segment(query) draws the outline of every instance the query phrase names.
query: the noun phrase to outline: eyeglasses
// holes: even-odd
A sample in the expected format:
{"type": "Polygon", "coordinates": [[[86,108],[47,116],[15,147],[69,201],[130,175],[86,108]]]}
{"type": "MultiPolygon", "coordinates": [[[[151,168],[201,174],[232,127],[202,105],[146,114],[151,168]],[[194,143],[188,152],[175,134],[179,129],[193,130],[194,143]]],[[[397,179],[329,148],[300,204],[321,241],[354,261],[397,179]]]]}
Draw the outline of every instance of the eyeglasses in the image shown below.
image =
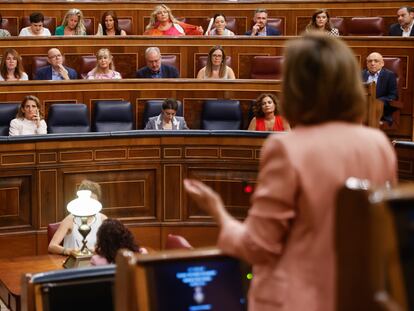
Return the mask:
{"type": "Polygon", "coordinates": [[[62,58],[62,55],[60,54],[56,54],[58,55],[54,55],[47,57],[50,59],[57,59],[62,58]]]}

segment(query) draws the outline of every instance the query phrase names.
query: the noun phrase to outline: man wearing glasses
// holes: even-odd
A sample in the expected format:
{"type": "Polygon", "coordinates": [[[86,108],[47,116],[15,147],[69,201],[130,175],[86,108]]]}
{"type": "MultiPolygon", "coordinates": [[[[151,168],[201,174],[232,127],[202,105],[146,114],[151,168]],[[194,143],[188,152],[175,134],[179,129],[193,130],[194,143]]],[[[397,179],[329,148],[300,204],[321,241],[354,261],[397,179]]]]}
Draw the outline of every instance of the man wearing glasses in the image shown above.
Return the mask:
{"type": "Polygon", "coordinates": [[[35,80],[70,80],[79,78],[77,72],[73,69],[69,67],[63,65],[64,58],[58,48],[51,48],[48,52],[48,61],[49,65],[42,67],[38,69],[35,76],[35,80]]]}

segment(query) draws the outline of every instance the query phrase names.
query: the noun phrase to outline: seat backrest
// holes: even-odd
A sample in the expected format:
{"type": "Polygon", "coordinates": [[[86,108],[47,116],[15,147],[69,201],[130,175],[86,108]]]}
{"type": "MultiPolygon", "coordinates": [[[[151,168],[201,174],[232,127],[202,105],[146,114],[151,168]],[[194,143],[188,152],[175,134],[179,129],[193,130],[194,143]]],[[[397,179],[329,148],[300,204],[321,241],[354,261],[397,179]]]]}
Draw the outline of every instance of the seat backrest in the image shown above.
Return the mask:
{"type": "MultiPolygon", "coordinates": [[[[54,17],[44,16],[44,20],[43,25],[44,27],[49,29],[49,30],[52,35],[55,33],[56,25],[56,18],[54,17]]],[[[31,25],[30,20],[31,19],[27,16],[25,16],[21,18],[21,25],[20,30],[31,25]]]]}
{"type": "Polygon", "coordinates": [[[384,67],[390,70],[395,73],[397,80],[398,85],[400,88],[400,80],[402,80],[403,76],[403,66],[401,58],[397,57],[385,57],[383,58],[384,62],[384,67]]]}
{"type": "Polygon", "coordinates": [[[202,110],[201,123],[201,128],[208,130],[238,130],[242,129],[242,113],[239,100],[230,100],[218,99],[216,100],[205,100],[202,110]]]}
{"type": "Polygon", "coordinates": [[[193,248],[189,242],[182,236],[180,235],[168,234],[165,246],[165,249],[191,249],[193,248]]]}
{"type": "Polygon", "coordinates": [[[86,30],[86,34],[89,35],[94,35],[97,33],[95,32],[94,19],[92,18],[84,18],[84,25],[86,30]]]}
{"type": "Polygon", "coordinates": [[[0,29],[1,28],[7,30],[8,30],[12,37],[13,36],[17,36],[18,34],[18,25],[17,27],[18,22],[18,18],[14,17],[2,17],[2,21],[0,29]]]}
{"type": "Polygon", "coordinates": [[[347,21],[346,28],[349,36],[382,36],[386,34],[384,18],[380,17],[353,17],[347,21]]]}
{"type": "MultiPolygon", "coordinates": [[[[157,116],[161,113],[162,109],[162,105],[164,100],[158,100],[154,99],[156,100],[150,100],[146,101],[143,114],[143,119],[142,128],[145,128],[146,124],[147,123],[149,118],[156,116],[157,116]]],[[[177,100],[178,107],[176,115],[179,116],[183,116],[183,106],[181,102],[177,100]]]]}
{"type": "MultiPolygon", "coordinates": [[[[56,223],[52,223],[48,224],[47,228],[47,232],[48,244],[49,244],[53,237],[59,227],[61,223],[62,222],[58,222],[56,223]]],[[[62,242],[63,244],[63,241],[62,242]]]]}
{"type": "Polygon", "coordinates": [[[127,131],[135,129],[133,115],[132,106],[129,101],[115,100],[99,100],[94,103],[94,115],[93,130],[97,132],[127,131]]]}
{"type": "Polygon", "coordinates": [[[0,103],[0,136],[8,136],[9,134],[9,128],[11,120],[15,118],[20,104],[18,103],[0,103]]]}
{"type": "Polygon", "coordinates": [[[171,54],[162,54],[161,56],[161,60],[162,64],[175,67],[180,73],[180,66],[177,57],[177,55],[171,54]]]}
{"type": "Polygon", "coordinates": [[[90,132],[90,128],[88,112],[87,106],[84,104],[72,104],[61,103],[57,104],[54,104],[49,107],[48,114],[48,133],[79,133],[90,132]]]}
{"type": "Polygon", "coordinates": [[[93,55],[82,55],[80,58],[80,66],[79,64],[80,70],[80,74],[83,79],[85,79],[87,76],[88,72],[95,68],[96,64],[96,57],[93,55]]]}
{"type": "Polygon", "coordinates": [[[58,270],[34,274],[26,274],[23,279],[22,284],[22,309],[29,311],[38,311],[55,310],[66,311],[73,310],[75,304],[79,310],[94,310],[113,311],[115,305],[113,291],[115,284],[115,265],[105,265],[107,266],[90,267],[74,269],[58,270]],[[39,306],[44,308],[38,309],[39,306]]]}
{"type": "Polygon", "coordinates": [[[281,79],[282,75],[283,56],[255,56],[252,61],[251,72],[250,79],[281,79]]]}
{"type": "Polygon", "coordinates": [[[280,18],[275,18],[269,17],[267,21],[267,25],[268,25],[278,30],[282,36],[284,33],[284,20],[280,18]]]}
{"type": "MultiPolygon", "coordinates": [[[[377,191],[370,189],[369,182],[353,178],[346,180],[346,185],[338,191],[335,219],[335,238],[337,277],[337,311],[354,310],[383,310],[376,300],[378,294],[385,293],[404,310],[406,310],[407,299],[412,293],[406,296],[404,286],[403,275],[399,258],[395,230],[395,224],[390,210],[383,199],[390,196],[390,190],[384,189],[377,191]]],[[[412,273],[414,248],[411,243],[411,280],[414,280],[412,273]]],[[[414,206],[414,196],[413,185],[411,185],[412,197],[411,206],[414,206]]]]}
{"type": "MultiPolygon", "coordinates": [[[[207,65],[207,63],[208,55],[197,55],[196,58],[196,69],[195,76],[197,75],[198,71],[207,65]]],[[[226,64],[227,66],[232,67],[231,64],[231,56],[226,56],[226,64]]]]}
{"type": "Polygon", "coordinates": [[[35,78],[36,73],[39,68],[46,66],[49,64],[48,61],[48,57],[46,56],[33,56],[32,59],[31,75],[31,79],[34,80],[35,78]]]}
{"type": "Polygon", "coordinates": [[[343,35],[347,35],[346,24],[345,19],[341,17],[331,17],[330,20],[331,24],[333,27],[338,29],[340,35],[345,36],[343,35]]]}
{"type": "Polygon", "coordinates": [[[118,24],[121,29],[125,31],[127,35],[132,35],[134,34],[132,30],[133,24],[132,19],[130,18],[118,18],[118,24]]]}

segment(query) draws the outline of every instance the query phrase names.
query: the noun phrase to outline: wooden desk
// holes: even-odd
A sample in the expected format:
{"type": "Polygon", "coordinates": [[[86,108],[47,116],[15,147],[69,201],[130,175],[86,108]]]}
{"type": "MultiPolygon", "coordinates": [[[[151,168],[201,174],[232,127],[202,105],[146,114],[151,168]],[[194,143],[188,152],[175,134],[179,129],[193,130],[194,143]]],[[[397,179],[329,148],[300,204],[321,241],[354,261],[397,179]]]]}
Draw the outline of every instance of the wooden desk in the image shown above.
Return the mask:
{"type": "Polygon", "coordinates": [[[26,273],[36,273],[59,269],[63,269],[62,264],[65,258],[65,257],[57,255],[42,255],[44,256],[15,257],[17,258],[0,259],[0,298],[9,309],[13,311],[20,310],[21,305],[20,301],[21,291],[21,283],[22,275],[26,273]]]}

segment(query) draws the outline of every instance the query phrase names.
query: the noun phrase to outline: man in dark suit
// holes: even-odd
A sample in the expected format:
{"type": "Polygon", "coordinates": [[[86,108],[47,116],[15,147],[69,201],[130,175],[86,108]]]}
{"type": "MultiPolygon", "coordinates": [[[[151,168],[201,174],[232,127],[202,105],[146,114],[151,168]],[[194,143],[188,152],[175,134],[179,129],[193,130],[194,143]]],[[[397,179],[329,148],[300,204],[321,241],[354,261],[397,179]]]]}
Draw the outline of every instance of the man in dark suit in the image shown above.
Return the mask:
{"type": "Polygon", "coordinates": [[[252,28],[252,30],[246,32],[245,35],[254,36],[275,36],[280,35],[280,31],[275,28],[268,26],[267,27],[268,14],[266,9],[260,9],[260,8],[255,11],[254,19],[254,23],[255,23],[252,28]]]}
{"type": "Polygon", "coordinates": [[[161,55],[160,51],[158,47],[148,47],[145,52],[145,57],[147,66],[141,68],[137,71],[136,76],[138,78],[179,78],[179,72],[175,67],[162,64],[161,61],[161,55]]]}
{"type": "Polygon", "coordinates": [[[389,34],[391,36],[400,36],[407,37],[414,36],[414,8],[409,6],[404,6],[399,8],[397,12],[398,19],[398,23],[390,25],[389,34]]]}
{"type": "Polygon", "coordinates": [[[35,76],[35,80],[68,80],[77,79],[78,75],[76,71],[69,67],[63,65],[64,59],[60,51],[56,48],[51,48],[48,52],[48,61],[49,65],[39,68],[36,72],[35,76]]]}
{"type": "Polygon", "coordinates": [[[376,82],[376,97],[384,103],[384,111],[381,120],[386,122],[391,126],[393,121],[392,117],[392,113],[397,109],[390,105],[390,101],[398,99],[398,95],[396,75],[391,71],[383,67],[384,65],[384,61],[382,55],[376,52],[370,53],[367,58],[367,69],[363,70],[362,76],[364,82],[376,82]]]}

